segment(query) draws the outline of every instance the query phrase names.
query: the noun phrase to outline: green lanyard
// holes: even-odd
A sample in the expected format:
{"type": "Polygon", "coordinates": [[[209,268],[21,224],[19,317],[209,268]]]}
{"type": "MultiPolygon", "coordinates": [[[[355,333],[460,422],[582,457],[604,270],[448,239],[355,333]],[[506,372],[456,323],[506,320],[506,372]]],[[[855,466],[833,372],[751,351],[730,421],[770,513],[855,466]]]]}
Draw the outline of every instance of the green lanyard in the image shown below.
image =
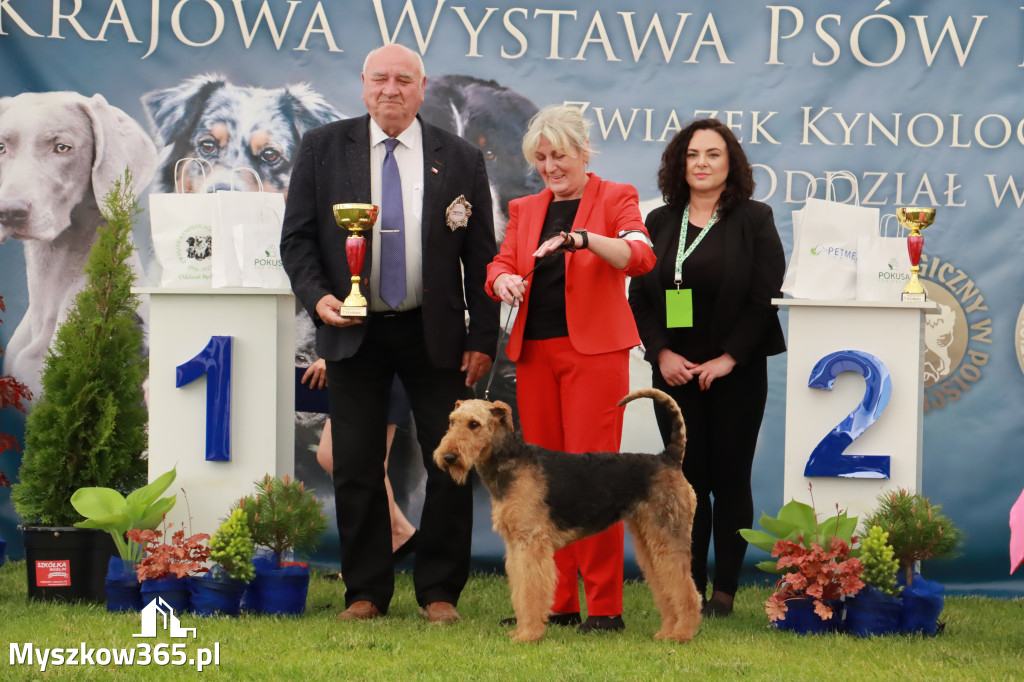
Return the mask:
{"type": "Polygon", "coordinates": [[[689,210],[690,206],[688,202],[684,210],[681,223],[680,238],[676,259],[674,281],[678,290],[682,281],[682,275],[681,271],[683,263],[695,249],[718,219],[718,214],[717,207],[708,221],[697,237],[687,249],[685,246],[685,237],[687,228],[689,221],[689,210]]]}

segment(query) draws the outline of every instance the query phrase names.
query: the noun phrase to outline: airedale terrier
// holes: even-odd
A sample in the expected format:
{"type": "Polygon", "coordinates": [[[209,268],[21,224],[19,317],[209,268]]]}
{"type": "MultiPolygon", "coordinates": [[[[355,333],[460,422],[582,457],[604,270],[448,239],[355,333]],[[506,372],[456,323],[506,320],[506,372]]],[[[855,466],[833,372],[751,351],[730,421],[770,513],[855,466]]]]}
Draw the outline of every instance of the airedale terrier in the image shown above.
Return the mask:
{"type": "Polygon", "coordinates": [[[555,590],[556,574],[553,553],[571,542],[596,533],[624,519],[633,538],[636,555],[662,617],[662,626],[654,638],[688,642],[696,635],[701,618],[701,601],[691,575],[691,537],[696,498],[681,469],[686,437],[684,421],[676,403],[662,391],[645,388],[625,396],[619,406],[643,396],[659,401],[674,415],[676,426],[672,440],[660,455],[606,452],[567,454],[526,443],[514,429],[511,408],[502,401],[460,400],[451,414],[449,430],[433,454],[434,462],[461,485],[474,467],[491,495],[494,528],[503,538],[507,547],[506,564],[518,628],[508,634],[518,641],[536,641],[542,637],[555,590]]]}

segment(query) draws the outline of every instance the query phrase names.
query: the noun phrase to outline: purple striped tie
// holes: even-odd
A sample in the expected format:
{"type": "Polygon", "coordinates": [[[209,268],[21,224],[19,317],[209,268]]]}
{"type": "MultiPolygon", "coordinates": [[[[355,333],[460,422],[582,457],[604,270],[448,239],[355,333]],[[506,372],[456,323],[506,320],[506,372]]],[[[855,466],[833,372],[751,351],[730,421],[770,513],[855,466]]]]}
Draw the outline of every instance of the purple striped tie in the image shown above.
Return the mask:
{"type": "Polygon", "coordinates": [[[398,307],[406,297],[405,237],[404,214],[400,174],[393,151],[400,141],[393,138],[385,139],[386,153],[382,168],[381,250],[380,294],[384,302],[393,309],[398,307]]]}

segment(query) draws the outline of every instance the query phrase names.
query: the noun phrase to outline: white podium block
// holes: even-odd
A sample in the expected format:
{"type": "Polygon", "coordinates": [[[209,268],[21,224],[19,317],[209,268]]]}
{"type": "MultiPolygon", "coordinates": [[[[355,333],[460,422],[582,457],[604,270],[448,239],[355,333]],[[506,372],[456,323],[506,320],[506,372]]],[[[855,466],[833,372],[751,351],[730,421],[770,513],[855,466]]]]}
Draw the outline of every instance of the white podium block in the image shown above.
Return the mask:
{"type": "Polygon", "coordinates": [[[185,520],[185,534],[205,532],[212,535],[235,500],[253,492],[253,483],[268,473],[279,476],[294,473],[295,307],[292,291],[249,288],[201,289],[136,288],[135,293],[150,295],[149,354],[149,481],[175,466],[178,475],[168,492],[178,492],[178,502],[167,518],[169,529],[185,520]],[[206,461],[207,391],[208,375],[177,388],[176,368],[197,356],[215,335],[231,337],[229,461],[206,461]]]}
{"type": "Polygon", "coordinates": [[[923,326],[925,314],[938,310],[934,302],[915,303],[862,301],[824,301],[801,299],[773,299],[774,304],[789,307],[786,402],[784,492],[780,506],[792,499],[812,504],[808,483],[813,484],[813,502],[821,520],[835,514],[835,505],[860,518],[874,510],[879,493],[899,486],[914,491],[921,491],[923,420],[923,369],[924,349],[923,326]],[[871,425],[847,447],[843,455],[888,456],[889,478],[869,477],[864,478],[805,476],[805,468],[817,445],[865,400],[866,380],[856,371],[846,371],[836,375],[831,391],[807,386],[816,363],[836,351],[857,351],[872,355],[884,364],[891,379],[891,391],[884,409],[867,417],[871,425]]]}

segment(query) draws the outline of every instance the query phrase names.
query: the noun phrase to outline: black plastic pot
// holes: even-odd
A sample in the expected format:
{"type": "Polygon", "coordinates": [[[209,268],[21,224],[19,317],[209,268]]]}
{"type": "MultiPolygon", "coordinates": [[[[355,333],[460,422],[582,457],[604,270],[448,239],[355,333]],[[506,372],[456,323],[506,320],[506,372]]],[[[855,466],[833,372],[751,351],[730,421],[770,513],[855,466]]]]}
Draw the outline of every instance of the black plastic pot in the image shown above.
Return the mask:
{"type": "Polygon", "coordinates": [[[22,526],[25,549],[29,599],[48,601],[87,601],[101,603],[106,601],[105,578],[110,557],[117,552],[111,536],[106,531],[66,527],[22,526]]]}

